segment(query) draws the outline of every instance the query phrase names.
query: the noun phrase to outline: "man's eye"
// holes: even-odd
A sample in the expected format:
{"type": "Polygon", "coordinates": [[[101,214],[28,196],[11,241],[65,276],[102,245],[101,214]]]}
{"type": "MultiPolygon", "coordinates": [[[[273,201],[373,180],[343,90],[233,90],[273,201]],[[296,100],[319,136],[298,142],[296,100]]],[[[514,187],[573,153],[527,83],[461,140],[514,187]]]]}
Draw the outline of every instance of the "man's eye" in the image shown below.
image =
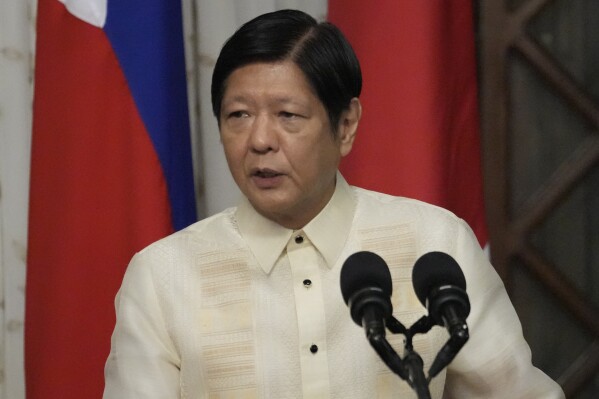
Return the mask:
{"type": "Polygon", "coordinates": [[[282,111],[278,114],[282,117],[287,119],[291,119],[297,117],[298,117],[298,115],[290,112],[284,111],[282,111]]]}
{"type": "Polygon", "coordinates": [[[245,111],[232,111],[234,112],[230,112],[229,115],[230,118],[241,118],[249,116],[247,115],[249,114],[245,111]]]}

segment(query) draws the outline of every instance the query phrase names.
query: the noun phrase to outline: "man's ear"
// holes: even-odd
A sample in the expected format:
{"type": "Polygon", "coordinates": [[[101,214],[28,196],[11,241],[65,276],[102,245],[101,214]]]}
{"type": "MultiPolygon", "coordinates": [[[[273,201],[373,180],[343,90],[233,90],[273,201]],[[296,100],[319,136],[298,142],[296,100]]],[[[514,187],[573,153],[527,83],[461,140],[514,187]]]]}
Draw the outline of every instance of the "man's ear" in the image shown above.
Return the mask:
{"type": "Polygon", "coordinates": [[[351,99],[348,109],[342,112],[339,122],[337,131],[339,143],[340,153],[342,157],[347,155],[351,150],[356,136],[360,118],[361,118],[362,109],[359,98],[355,97],[351,99]]]}

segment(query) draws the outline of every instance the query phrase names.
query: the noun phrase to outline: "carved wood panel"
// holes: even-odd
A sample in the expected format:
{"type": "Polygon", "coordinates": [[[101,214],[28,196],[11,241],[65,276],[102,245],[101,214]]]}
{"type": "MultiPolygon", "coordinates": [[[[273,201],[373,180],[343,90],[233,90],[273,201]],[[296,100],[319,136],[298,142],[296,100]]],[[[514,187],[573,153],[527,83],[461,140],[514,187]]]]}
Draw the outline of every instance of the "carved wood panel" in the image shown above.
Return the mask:
{"type": "Polygon", "coordinates": [[[599,223],[599,48],[593,35],[599,35],[599,7],[594,0],[480,0],[475,2],[478,13],[478,28],[485,193],[493,264],[503,279],[521,318],[524,331],[533,351],[533,362],[561,384],[568,398],[595,398],[599,395],[599,223]]]}

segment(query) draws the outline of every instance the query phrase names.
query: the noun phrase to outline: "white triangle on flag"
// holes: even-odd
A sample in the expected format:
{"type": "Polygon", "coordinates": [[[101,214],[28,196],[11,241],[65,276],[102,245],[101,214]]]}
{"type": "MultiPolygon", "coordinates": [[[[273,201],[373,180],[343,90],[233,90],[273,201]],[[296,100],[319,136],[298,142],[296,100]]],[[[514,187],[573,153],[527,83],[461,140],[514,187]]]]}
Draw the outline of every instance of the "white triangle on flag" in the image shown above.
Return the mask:
{"type": "Polygon", "coordinates": [[[102,29],[106,21],[107,11],[107,0],[57,0],[65,5],[68,11],[78,18],[88,23],[98,27],[102,29]]]}

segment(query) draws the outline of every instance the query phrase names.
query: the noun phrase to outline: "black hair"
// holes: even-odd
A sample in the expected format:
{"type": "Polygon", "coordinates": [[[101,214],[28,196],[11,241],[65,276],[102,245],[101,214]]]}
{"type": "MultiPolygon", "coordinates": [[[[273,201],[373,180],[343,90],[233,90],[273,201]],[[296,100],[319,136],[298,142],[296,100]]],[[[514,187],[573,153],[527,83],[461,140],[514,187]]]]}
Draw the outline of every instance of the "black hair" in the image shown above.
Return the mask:
{"type": "Polygon", "coordinates": [[[349,107],[351,99],[360,95],[362,80],[359,62],[350,44],[338,28],[327,22],[318,23],[312,16],[297,10],[280,10],[259,16],[241,26],[225,43],[217,60],[213,73],[211,91],[213,112],[220,124],[221,105],[226,86],[226,81],[233,71],[248,64],[259,62],[273,62],[289,60],[295,63],[302,71],[327,111],[332,130],[336,132],[341,113],[349,107]]]}

